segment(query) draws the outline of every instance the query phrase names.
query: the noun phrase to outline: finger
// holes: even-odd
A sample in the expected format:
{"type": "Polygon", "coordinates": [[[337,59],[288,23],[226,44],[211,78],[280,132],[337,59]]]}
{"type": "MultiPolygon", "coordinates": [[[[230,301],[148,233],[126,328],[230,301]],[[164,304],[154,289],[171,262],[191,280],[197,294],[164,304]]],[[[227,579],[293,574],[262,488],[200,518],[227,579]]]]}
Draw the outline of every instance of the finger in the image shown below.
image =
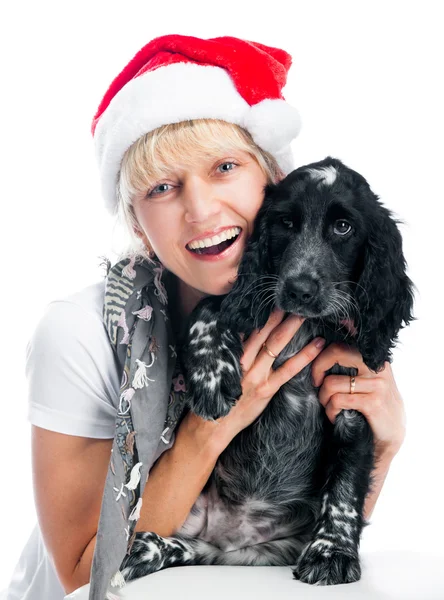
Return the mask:
{"type": "Polygon", "coordinates": [[[367,394],[335,394],[331,401],[327,405],[325,408],[326,416],[333,425],[337,416],[342,410],[353,409],[361,412],[369,421],[370,411],[369,413],[370,406],[368,399],[367,394]]]}
{"type": "Polygon", "coordinates": [[[284,317],[285,311],[278,309],[273,310],[264,326],[261,330],[255,329],[249,336],[247,341],[243,344],[244,352],[240,362],[241,362],[244,371],[248,371],[253,364],[262,345],[276,326],[280,324],[284,317]]]}
{"type": "Polygon", "coordinates": [[[269,383],[272,388],[277,390],[285,383],[301,371],[317,357],[322,350],[323,346],[317,347],[316,344],[320,338],[316,338],[305,346],[294,356],[286,361],[279,368],[272,372],[269,378],[269,383]]]}
{"type": "Polygon", "coordinates": [[[382,378],[376,377],[356,376],[355,379],[354,393],[351,392],[351,376],[347,375],[327,375],[318,393],[319,402],[325,407],[332,396],[336,394],[349,394],[353,396],[356,394],[364,394],[375,393],[383,395],[385,390],[385,383],[382,378]]]}
{"type": "Polygon", "coordinates": [[[333,365],[338,364],[344,367],[355,367],[358,371],[358,375],[365,375],[370,373],[370,371],[363,361],[362,355],[357,348],[348,346],[347,344],[335,342],[329,345],[313,362],[311,371],[313,384],[318,388],[322,383],[326,373],[333,365]]]}
{"type": "Polygon", "coordinates": [[[275,359],[291,340],[302,325],[305,319],[297,315],[290,315],[286,320],[279,324],[270,334],[266,340],[266,345],[269,351],[273,353],[275,357],[271,356],[265,349],[261,343],[257,350],[257,356],[255,361],[253,367],[262,373],[268,373],[275,359]]]}

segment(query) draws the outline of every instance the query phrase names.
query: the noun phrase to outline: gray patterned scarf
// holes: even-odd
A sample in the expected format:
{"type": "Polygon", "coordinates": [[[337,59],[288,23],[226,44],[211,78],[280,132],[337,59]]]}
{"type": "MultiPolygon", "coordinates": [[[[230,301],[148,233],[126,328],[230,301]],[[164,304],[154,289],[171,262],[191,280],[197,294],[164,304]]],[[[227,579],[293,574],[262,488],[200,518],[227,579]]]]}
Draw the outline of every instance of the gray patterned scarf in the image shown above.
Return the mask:
{"type": "Polygon", "coordinates": [[[113,346],[121,380],[118,410],[115,423],[115,433],[103,497],[91,573],[89,600],[113,600],[120,597],[116,593],[125,583],[119,569],[126,553],[130,553],[135,534],[135,527],[140,514],[143,493],[150,469],[159,456],[174,444],[174,429],[183,411],[185,386],[177,355],[173,330],[168,313],[168,300],[164,282],[173,275],[156,259],[150,263],[138,255],[118,261],[112,268],[106,258],[107,269],[103,315],[110,342],[113,346]]]}

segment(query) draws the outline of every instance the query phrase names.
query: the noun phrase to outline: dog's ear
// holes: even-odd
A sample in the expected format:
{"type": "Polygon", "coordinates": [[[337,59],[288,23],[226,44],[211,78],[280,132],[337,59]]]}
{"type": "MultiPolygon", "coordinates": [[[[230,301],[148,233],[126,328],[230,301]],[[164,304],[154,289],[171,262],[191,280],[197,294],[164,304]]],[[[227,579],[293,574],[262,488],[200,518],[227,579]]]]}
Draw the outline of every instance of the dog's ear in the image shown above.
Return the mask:
{"type": "Polygon", "coordinates": [[[416,318],[412,314],[415,286],[406,274],[406,263],[402,250],[402,238],[397,226],[401,222],[393,218],[390,211],[378,203],[377,218],[372,220],[366,245],[362,271],[355,292],[359,313],[356,321],[358,325],[357,345],[365,363],[373,371],[378,372],[383,369],[385,361],[391,362],[391,349],[395,347],[399,330],[416,318]]]}
{"type": "Polygon", "coordinates": [[[267,321],[274,307],[272,299],[272,290],[276,282],[274,278],[266,276],[271,274],[272,268],[269,253],[269,243],[267,215],[276,185],[270,184],[265,187],[265,199],[255,218],[253,232],[247,242],[238,270],[237,277],[230,292],[224,299],[221,306],[221,318],[225,324],[231,328],[244,333],[247,338],[255,328],[262,328],[267,321]]]}

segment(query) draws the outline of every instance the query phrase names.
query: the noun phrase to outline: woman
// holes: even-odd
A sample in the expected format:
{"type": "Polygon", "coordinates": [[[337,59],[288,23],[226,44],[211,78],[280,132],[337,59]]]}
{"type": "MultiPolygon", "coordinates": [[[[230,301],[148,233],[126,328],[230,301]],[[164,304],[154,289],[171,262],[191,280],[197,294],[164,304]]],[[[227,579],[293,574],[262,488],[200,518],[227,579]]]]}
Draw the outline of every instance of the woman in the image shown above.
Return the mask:
{"type": "MultiPolygon", "coordinates": [[[[375,435],[377,464],[374,488],[366,503],[365,514],[369,519],[392,459],[405,439],[404,408],[389,363],[377,375],[366,368],[358,352],[333,344],[323,350],[316,339],[275,372],[268,351],[278,355],[304,322],[295,315],[283,321],[284,314],[276,309],[263,329],[253,333],[243,345],[243,394],[228,416],[209,423],[187,412],[163,448],[143,455],[143,439],[138,438],[137,396],[123,394],[122,390],[142,393],[153,379],[149,369],[156,359],[154,345],[146,350],[153,360],[126,367],[125,359],[134,359],[129,318],[142,328],[153,320],[146,310],[138,321],[127,305],[120,315],[114,340],[109,326],[104,283],[100,282],[62,300],[50,304],[28,347],[27,373],[29,382],[34,482],[38,524],[21,557],[6,598],[12,600],[58,599],[89,582],[93,565],[92,598],[102,598],[110,577],[123,558],[121,549],[137,531],[152,531],[167,537],[183,524],[221,453],[235,435],[255,420],[281,385],[311,363],[315,384],[321,387],[319,399],[332,423],[342,408],[356,408],[366,416],[375,435]],[[354,395],[350,395],[350,377],[323,375],[335,363],[358,368],[354,395]],[[118,445],[118,426],[124,423],[142,461],[136,463],[133,447],[118,445]],[[112,514],[120,507],[126,521],[114,542],[107,535],[119,526],[112,514]],[[120,486],[113,485],[116,468],[132,478],[120,486]],[[124,450],[133,457],[130,470],[124,463],[124,450]]],[[[119,285],[138,277],[136,256],[141,256],[154,279],[150,287],[165,306],[158,305],[155,315],[163,314],[173,357],[187,316],[204,296],[225,294],[230,290],[267,183],[281,180],[293,167],[290,144],[299,131],[298,115],[281,96],[292,57],[282,50],[232,38],[205,40],[184,36],[164,36],[151,41],[131,60],[107,90],[92,123],[106,207],[127,226],[132,242],[119,285]],[[195,252],[200,242],[213,250],[195,252]]],[[[180,372],[171,377],[168,361],[163,378],[177,391],[181,389],[180,372]]],[[[108,294],[113,284],[107,277],[108,294]]]]}

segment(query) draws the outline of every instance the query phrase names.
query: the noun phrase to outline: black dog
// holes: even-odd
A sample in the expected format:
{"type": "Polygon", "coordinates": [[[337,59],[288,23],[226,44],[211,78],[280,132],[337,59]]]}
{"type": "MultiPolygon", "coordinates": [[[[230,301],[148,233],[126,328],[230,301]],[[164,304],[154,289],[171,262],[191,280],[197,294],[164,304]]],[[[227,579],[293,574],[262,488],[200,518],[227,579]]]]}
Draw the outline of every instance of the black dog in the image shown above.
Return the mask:
{"type": "MultiPolygon", "coordinates": [[[[358,348],[368,368],[378,373],[390,359],[399,330],[413,320],[413,284],[407,275],[401,236],[389,210],[383,207],[363,177],[331,157],[293,171],[279,184],[266,186],[265,199],[257,215],[252,235],[247,244],[233,288],[228,295],[207,297],[193,310],[181,356],[187,383],[187,401],[191,410],[207,420],[226,415],[241,395],[243,349],[240,332],[247,338],[255,328],[262,328],[275,307],[307,317],[300,329],[272,365],[277,368],[319,334],[330,342],[342,342],[358,348]]],[[[311,584],[327,585],[359,581],[361,574],[358,550],[363,527],[368,525],[363,516],[364,500],[371,488],[375,441],[366,417],[354,410],[341,410],[332,426],[318,400],[309,365],[279,389],[257,420],[238,434],[220,456],[214,470],[183,526],[174,537],[163,538],[154,533],[138,533],[121,569],[127,581],[169,566],[200,564],[249,565],[292,565],[294,578],[311,584]]],[[[336,365],[326,373],[357,375],[357,370],[336,365]]]]}

